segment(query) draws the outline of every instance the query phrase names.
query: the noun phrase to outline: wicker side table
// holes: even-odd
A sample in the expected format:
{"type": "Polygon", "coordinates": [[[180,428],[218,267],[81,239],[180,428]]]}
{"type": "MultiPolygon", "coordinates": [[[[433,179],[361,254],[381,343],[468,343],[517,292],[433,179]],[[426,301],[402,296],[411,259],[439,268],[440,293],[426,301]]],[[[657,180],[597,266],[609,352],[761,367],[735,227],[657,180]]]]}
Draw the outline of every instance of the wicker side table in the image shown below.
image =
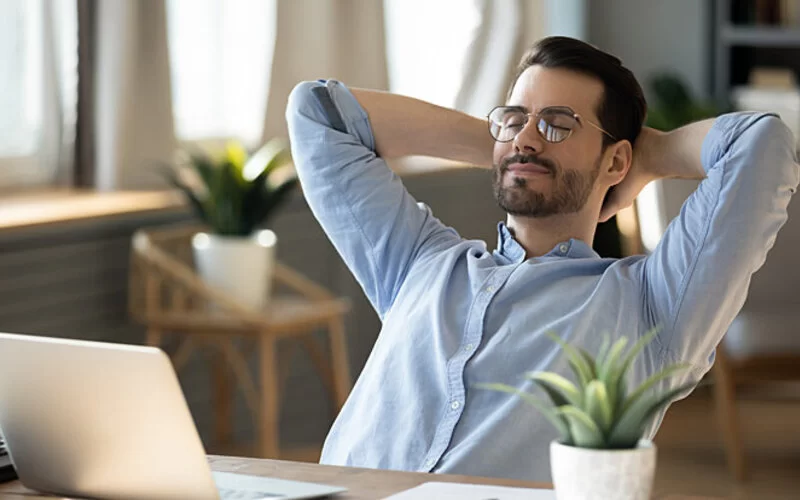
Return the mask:
{"type": "Polygon", "coordinates": [[[334,413],[341,408],[351,388],[343,319],[350,307],[347,300],[335,297],[331,292],[279,262],[275,266],[273,298],[264,310],[255,310],[239,304],[223,292],[207,285],[194,271],[190,241],[193,235],[204,228],[195,226],[182,226],[155,230],[139,230],[132,240],[129,310],[132,317],[147,327],[146,344],[160,347],[166,335],[176,336],[179,344],[170,357],[177,372],[186,364],[191,353],[198,347],[212,347],[215,352],[212,376],[214,383],[214,440],[218,447],[232,446],[233,392],[231,388],[231,377],[242,391],[258,436],[256,454],[261,457],[280,458],[279,423],[282,385],[288,375],[290,357],[278,356],[278,342],[292,354],[299,348],[307,352],[330,397],[334,413]],[[257,352],[260,376],[253,380],[243,352],[257,352]],[[328,329],[330,352],[311,334],[320,329],[328,329]],[[235,339],[240,339],[243,349],[236,348],[235,339]]]}

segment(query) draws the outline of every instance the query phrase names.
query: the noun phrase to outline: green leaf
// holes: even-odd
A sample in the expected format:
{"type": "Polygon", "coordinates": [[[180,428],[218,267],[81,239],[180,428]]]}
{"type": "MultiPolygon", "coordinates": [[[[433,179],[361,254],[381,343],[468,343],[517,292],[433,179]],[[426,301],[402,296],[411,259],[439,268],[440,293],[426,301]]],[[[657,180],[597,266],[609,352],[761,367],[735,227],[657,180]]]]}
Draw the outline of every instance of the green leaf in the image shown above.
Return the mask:
{"type": "Polygon", "coordinates": [[[485,383],[481,384],[477,384],[473,387],[480,389],[485,389],[503,392],[519,396],[523,401],[538,410],[558,431],[561,436],[561,440],[562,444],[571,445],[573,441],[569,427],[565,419],[554,409],[549,407],[543,402],[534,396],[515,387],[504,384],[496,383],[485,383]]]}
{"type": "Polygon", "coordinates": [[[618,380],[614,380],[614,373],[617,368],[618,359],[622,354],[629,340],[625,337],[621,337],[610,347],[602,365],[598,369],[598,379],[602,381],[606,386],[608,398],[616,409],[619,395],[619,387],[618,380]]]}
{"type": "Polygon", "coordinates": [[[198,174],[206,186],[210,189],[212,185],[216,182],[216,177],[218,169],[210,158],[205,154],[196,152],[192,152],[190,155],[190,164],[198,174]]]}
{"type": "Polygon", "coordinates": [[[278,167],[285,165],[291,161],[291,157],[284,141],[276,138],[268,142],[257,151],[250,158],[245,164],[242,171],[245,179],[256,182],[266,181],[269,175],[278,167]],[[261,177],[260,181],[256,178],[261,177]]]}
{"type": "Polygon", "coordinates": [[[205,223],[209,223],[209,211],[206,205],[195,193],[191,188],[179,180],[174,168],[168,165],[163,165],[162,172],[170,184],[181,191],[188,200],[196,215],[205,223]]]}
{"type": "Polygon", "coordinates": [[[657,326],[643,335],[638,340],[625,356],[621,362],[610,367],[609,373],[606,374],[604,380],[609,391],[609,395],[614,403],[615,408],[621,409],[624,403],[625,397],[625,392],[624,383],[626,374],[634,359],[655,336],[659,330],[657,326]]]}
{"type": "Polygon", "coordinates": [[[626,400],[627,388],[627,383],[625,378],[621,378],[616,385],[613,395],[613,399],[609,393],[609,400],[612,402],[614,410],[614,419],[618,418],[618,416],[622,414],[624,404],[626,400]]]}
{"type": "Polygon", "coordinates": [[[568,362],[575,373],[579,381],[581,389],[584,390],[588,384],[592,380],[591,371],[592,371],[581,354],[573,347],[564,341],[554,333],[548,331],[547,335],[562,347],[563,350],[568,358],[568,362]]]}
{"type": "Polygon", "coordinates": [[[603,364],[609,348],[610,348],[610,337],[608,333],[605,333],[600,347],[595,361],[596,369],[599,375],[599,367],[603,364]]]}
{"type": "Polygon", "coordinates": [[[674,397],[692,388],[696,384],[687,384],[660,394],[653,394],[640,398],[627,409],[622,414],[613,427],[609,436],[608,443],[610,448],[634,448],[642,437],[645,430],[651,419],[658,411],[671,402],[674,397]]]}
{"type": "Polygon", "coordinates": [[[690,366],[688,363],[682,363],[669,366],[646,379],[625,401],[621,411],[624,412],[628,409],[647,391],[652,388],[655,384],[673,374],[686,369],[690,366]]]}
{"type": "Polygon", "coordinates": [[[578,348],[578,353],[582,356],[589,368],[590,372],[590,378],[593,379],[597,378],[597,371],[595,359],[591,355],[589,352],[582,348],[578,348]]]}
{"type": "Polygon", "coordinates": [[[254,210],[254,226],[265,224],[268,219],[275,213],[276,209],[284,203],[293,192],[300,182],[295,178],[291,178],[274,188],[267,188],[270,194],[262,197],[260,202],[254,210]]]}
{"type": "Polygon", "coordinates": [[[616,369],[618,361],[622,354],[627,344],[628,340],[626,337],[621,337],[612,345],[604,362],[598,369],[598,379],[602,380],[607,386],[611,386],[610,378],[614,370],[616,369]]]}
{"type": "Polygon", "coordinates": [[[559,413],[564,416],[568,423],[570,432],[573,439],[574,445],[583,448],[605,448],[605,441],[602,432],[590,416],[580,409],[573,406],[563,406],[558,409],[559,413]]]}
{"type": "Polygon", "coordinates": [[[232,166],[240,176],[242,172],[247,158],[247,153],[242,144],[236,141],[230,141],[225,146],[225,156],[226,162],[232,166]]]}
{"type": "Polygon", "coordinates": [[[237,167],[230,162],[226,162],[219,171],[218,177],[212,193],[216,208],[215,233],[232,236],[246,236],[250,233],[243,229],[241,224],[242,214],[241,210],[242,204],[242,192],[240,184],[240,174],[237,167]]]}
{"type": "Polygon", "coordinates": [[[648,344],[649,344],[658,333],[660,329],[659,327],[654,327],[642,336],[633,346],[626,356],[621,365],[622,372],[618,376],[623,376],[633,361],[644,348],[648,344]]]}
{"type": "Polygon", "coordinates": [[[586,403],[585,408],[587,413],[598,426],[605,436],[611,429],[613,414],[613,404],[609,399],[605,385],[602,381],[594,380],[587,386],[585,398],[586,403]]]}
{"type": "Polygon", "coordinates": [[[556,406],[561,406],[566,403],[581,407],[583,406],[583,396],[580,390],[571,382],[559,374],[548,372],[533,372],[526,375],[527,378],[535,382],[548,393],[556,406]],[[553,393],[556,393],[554,398],[553,393]]]}

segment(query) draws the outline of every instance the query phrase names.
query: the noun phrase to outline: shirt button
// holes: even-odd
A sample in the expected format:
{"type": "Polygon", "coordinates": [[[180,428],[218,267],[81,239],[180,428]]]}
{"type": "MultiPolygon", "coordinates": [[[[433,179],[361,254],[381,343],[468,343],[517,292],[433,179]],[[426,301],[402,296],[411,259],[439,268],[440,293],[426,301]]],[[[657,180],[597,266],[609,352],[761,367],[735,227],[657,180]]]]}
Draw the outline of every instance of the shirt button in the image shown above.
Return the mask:
{"type": "Polygon", "coordinates": [[[473,344],[468,344],[464,346],[463,349],[466,352],[470,352],[473,348],[473,344]]]}
{"type": "Polygon", "coordinates": [[[486,291],[489,292],[493,292],[495,289],[495,287],[490,285],[486,287],[486,291]]]}
{"type": "Polygon", "coordinates": [[[434,459],[427,459],[424,464],[426,468],[431,468],[434,464],[435,463],[434,459]]]}
{"type": "Polygon", "coordinates": [[[460,402],[458,401],[454,401],[450,404],[452,410],[457,410],[460,406],[460,402]]]}
{"type": "Polygon", "coordinates": [[[563,253],[566,253],[568,249],[567,245],[563,244],[559,246],[559,251],[563,253]]]}

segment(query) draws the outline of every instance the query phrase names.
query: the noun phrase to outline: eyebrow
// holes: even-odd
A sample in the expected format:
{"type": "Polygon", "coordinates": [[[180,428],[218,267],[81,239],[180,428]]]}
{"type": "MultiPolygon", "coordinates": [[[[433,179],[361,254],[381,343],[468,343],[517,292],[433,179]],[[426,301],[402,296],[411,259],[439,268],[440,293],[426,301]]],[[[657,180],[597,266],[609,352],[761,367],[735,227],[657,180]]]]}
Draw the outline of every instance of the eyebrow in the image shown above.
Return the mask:
{"type": "MultiPolygon", "coordinates": [[[[545,109],[551,109],[562,112],[566,114],[572,115],[577,113],[573,109],[568,106],[552,105],[554,106],[545,106],[536,112],[538,113],[545,109]]],[[[537,114],[535,113],[531,113],[529,109],[525,106],[521,105],[506,105],[505,107],[517,110],[527,114],[537,114]]]]}

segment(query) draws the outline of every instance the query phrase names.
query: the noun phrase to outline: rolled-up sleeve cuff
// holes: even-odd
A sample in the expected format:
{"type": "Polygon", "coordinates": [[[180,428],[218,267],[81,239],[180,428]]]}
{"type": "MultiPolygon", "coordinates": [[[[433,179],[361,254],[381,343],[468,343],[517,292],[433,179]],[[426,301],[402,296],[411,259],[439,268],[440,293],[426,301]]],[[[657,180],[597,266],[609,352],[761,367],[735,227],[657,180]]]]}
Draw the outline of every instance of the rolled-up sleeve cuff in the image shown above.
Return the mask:
{"type": "Polygon", "coordinates": [[[729,150],[731,146],[742,133],[758,122],[765,118],[772,117],[779,118],[776,113],[753,112],[737,112],[722,115],[717,118],[708,133],[703,143],[701,156],[703,168],[707,173],[714,168],[729,150]]]}
{"type": "Polygon", "coordinates": [[[366,112],[346,85],[336,80],[301,81],[291,92],[287,105],[286,116],[290,129],[290,134],[294,135],[311,132],[309,128],[323,127],[328,128],[357,137],[362,144],[375,151],[374,139],[366,112]],[[305,126],[297,126],[302,122],[305,126]]]}

